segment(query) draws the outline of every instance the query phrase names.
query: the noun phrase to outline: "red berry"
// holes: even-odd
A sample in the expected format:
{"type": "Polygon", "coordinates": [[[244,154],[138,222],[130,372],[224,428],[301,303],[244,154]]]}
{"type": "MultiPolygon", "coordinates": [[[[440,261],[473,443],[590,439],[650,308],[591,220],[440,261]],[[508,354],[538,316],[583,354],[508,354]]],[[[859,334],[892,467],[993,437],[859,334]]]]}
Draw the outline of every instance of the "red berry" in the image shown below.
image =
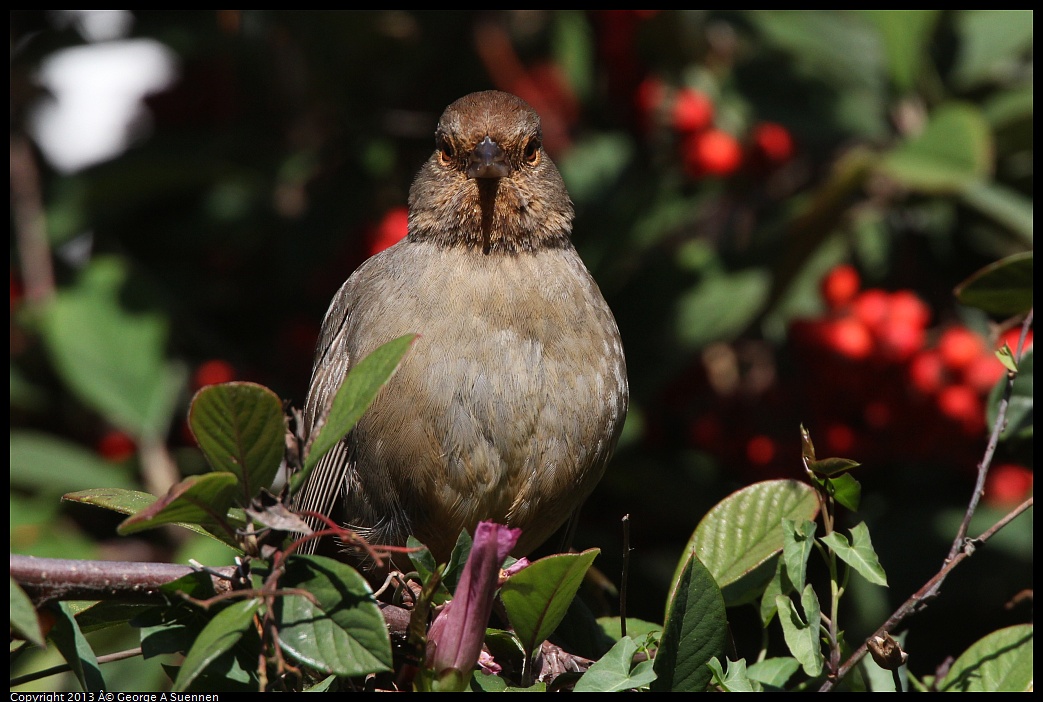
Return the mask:
{"type": "Polygon", "coordinates": [[[926,328],[931,318],[930,308],[914,292],[907,290],[900,290],[892,293],[889,300],[889,315],[890,319],[910,324],[920,328],[926,328]]]}
{"type": "Polygon", "coordinates": [[[997,507],[1009,506],[1020,502],[1027,498],[1033,487],[1033,472],[1025,467],[1013,464],[998,464],[991,469],[986,480],[984,495],[986,502],[997,507]]]}
{"type": "Polygon", "coordinates": [[[938,408],[945,417],[961,425],[966,433],[973,434],[983,427],[984,417],[981,399],[975,390],[965,385],[957,384],[946,387],[938,394],[937,399],[938,408]]]}
{"type": "Polygon", "coordinates": [[[708,129],[713,124],[714,108],[712,101],[703,93],[697,90],[685,87],[680,89],[676,95],[672,111],[671,119],[673,127],[682,134],[688,134],[708,129]]]}
{"type": "Polygon", "coordinates": [[[136,452],[136,446],[134,440],[129,436],[121,431],[113,429],[105,433],[98,441],[96,445],[96,449],[99,454],[110,461],[119,462],[123,461],[131,457],[136,452]]]}
{"type": "Polygon", "coordinates": [[[959,326],[952,326],[944,331],[938,341],[938,347],[942,360],[950,370],[957,371],[964,369],[976,359],[986,353],[985,345],[981,337],[965,327],[959,326]]]}
{"type": "Polygon", "coordinates": [[[778,124],[770,122],[763,122],[754,127],[751,136],[751,142],[757,154],[770,164],[777,165],[788,161],[793,155],[795,151],[793,139],[789,131],[784,127],[778,124]]]}
{"type": "Polygon", "coordinates": [[[976,358],[967,366],[963,370],[963,379],[965,383],[974,388],[983,395],[988,393],[1005,374],[1005,369],[998,359],[989,353],[976,358]]]}
{"type": "Polygon", "coordinates": [[[637,114],[643,129],[648,130],[656,123],[656,114],[666,97],[666,85],[655,75],[644,78],[635,91],[634,97],[637,114]]]}
{"type": "Polygon", "coordinates": [[[821,282],[821,293],[826,303],[830,309],[835,310],[848,304],[854,299],[860,288],[861,282],[860,277],[854,266],[847,264],[835,266],[821,282]]]}
{"type": "Polygon", "coordinates": [[[850,453],[855,445],[856,437],[855,433],[851,427],[845,424],[831,424],[826,428],[825,437],[825,446],[831,453],[841,456],[850,453]]]}
{"type": "Polygon", "coordinates": [[[776,448],[774,440],[767,436],[763,435],[758,435],[753,437],[747,442],[746,451],[747,457],[750,462],[755,465],[762,466],[768,465],[774,459],[776,452],[776,448]]]}
{"type": "Polygon", "coordinates": [[[923,328],[916,324],[891,318],[878,330],[879,343],[886,357],[892,361],[903,362],[907,360],[924,347],[926,334],[923,328]]]}
{"type": "Polygon", "coordinates": [[[919,351],[909,363],[908,371],[911,384],[919,393],[929,396],[939,391],[944,382],[944,366],[938,352],[932,349],[919,351]]]}
{"type": "Polygon", "coordinates": [[[873,339],[865,325],[853,317],[846,317],[827,321],[822,330],[822,338],[827,347],[838,354],[853,360],[864,360],[872,354],[874,345],[873,339]]]}
{"type": "Polygon", "coordinates": [[[690,175],[694,177],[707,176],[727,176],[734,172],[740,165],[742,158],[741,148],[737,140],[729,133],[716,129],[710,129],[692,135],[685,143],[683,149],[684,162],[690,175]]]}
{"type": "Polygon", "coordinates": [[[236,376],[234,367],[226,361],[219,359],[212,359],[202,363],[197,367],[193,376],[193,387],[198,390],[204,386],[234,381],[236,376]]]}
{"type": "Polygon", "coordinates": [[[404,207],[396,207],[387,211],[373,233],[369,246],[369,252],[371,256],[390,247],[405,237],[408,231],[408,210],[404,207]]]}
{"type": "Polygon", "coordinates": [[[852,305],[852,310],[855,316],[866,326],[875,331],[883,325],[889,313],[889,296],[885,291],[878,289],[868,289],[858,295],[852,305]]]}

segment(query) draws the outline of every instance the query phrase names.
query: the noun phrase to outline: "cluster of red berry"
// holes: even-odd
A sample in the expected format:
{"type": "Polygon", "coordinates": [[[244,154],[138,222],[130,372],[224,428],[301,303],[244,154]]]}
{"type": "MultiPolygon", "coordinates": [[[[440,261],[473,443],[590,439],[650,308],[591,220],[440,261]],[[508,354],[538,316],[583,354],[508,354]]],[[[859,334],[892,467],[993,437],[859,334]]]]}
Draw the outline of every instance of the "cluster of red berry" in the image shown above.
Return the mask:
{"type": "MultiPolygon", "coordinates": [[[[820,286],[828,310],[818,318],[794,320],[789,330],[787,356],[775,358],[763,345],[744,342],[703,352],[703,358],[670,386],[657,412],[650,415],[647,438],[654,446],[675,436],[688,446],[710,455],[740,481],[801,476],[797,427],[802,423],[810,429],[819,456],[849,457],[867,466],[860,478],[886,474],[888,469],[913,466],[919,469],[962,467],[971,476],[985,446],[987,431],[985,416],[986,397],[1006,371],[983,336],[960,324],[931,327],[931,308],[911,290],[864,289],[855,267],[844,265],[832,269],[820,286]]],[[[993,467],[986,485],[985,501],[1001,506],[1023,499],[1032,488],[1032,469],[1002,461],[993,467]]],[[[1018,329],[1003,334],[996,344],[1016,346],[1018,329]]]]}
{"type": "MultiPolygon", "coordinates": [[[[789,338],[803,388],[807,391],[813,422],[821,427],[822,448],[830,455],[850,456],[863,462],[948,463],[973,469],[986,437],[985,404],[989,393],[1006,372],[983,336],[956,322],[932,330],[930,308],[910,290],[861,289],[861,279],[853,266],[843,264],[830,271],[822,281],[822,294],[829,310],[823,317],[793,322],[789,338]]],[[[1013,482],[1031,487],[1031,470],[1006,464],[993,473],[990,500],[1011,495],[1013,482]],[[996,479],[1004,480],[1004,486],[994,486],[996,479]]],[[[1018,330],[1014,329],[1001,336],[997,344],[1016,346],[1018,330]]]]}
{"type": "Polygon", "coordinates": [[[744,145],[736,135],[715,125],[715,104],[705,92],[688,86],[672,89],[655,76],[645,78],[636,91],[637,112],[643,129],[648,130],[668,126],[678,138],[681,161],[687,174],[693,178],[726,177],[738,172],[743,165],[753,172],[762,172],[785,163],[793,157],[795,150],[794,138],[784,126],[771,122],[760,122],[752,125],[744,145]]]}

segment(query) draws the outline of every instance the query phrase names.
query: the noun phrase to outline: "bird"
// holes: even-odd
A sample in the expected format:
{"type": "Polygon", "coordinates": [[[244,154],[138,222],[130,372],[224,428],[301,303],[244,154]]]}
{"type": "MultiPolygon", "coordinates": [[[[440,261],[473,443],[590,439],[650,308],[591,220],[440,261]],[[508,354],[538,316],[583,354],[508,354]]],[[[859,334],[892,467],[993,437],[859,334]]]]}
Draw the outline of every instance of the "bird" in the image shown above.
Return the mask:
{"type": "MultiPolygon", "coordinates": [[[[523,531],[511,555],[526,556],[574,519],[602,477],[619,438],[628,409],[629,393],[623,345],[614,315],[571,240],[574,209],[560,173],[543,147],[540,117],[524,100],[507,92],[491,90],[467,94],[446,107],[435,129],[435,148],[414,179],[408,194],[408,232],[401,241],[367,259],[350,275],[333,298],[320,329],[302,421],[309,432],[315,432],[345,376],[362,358],[384,343],[411,332],[419,335],[395,372],[354,427],[318,464],[296,498],[297,509],[316,511],[349,528],[374,545],[404,546],[410,534],[426,546],[439,563],[446,563],[462,529],[472,532],[480,521],[495,521],[523,531]]],[[[336,544],[338,558],[345,556],[345,546],[336,544]]],[[[303,551],[317,552],[313,539],[303,551]]]]}

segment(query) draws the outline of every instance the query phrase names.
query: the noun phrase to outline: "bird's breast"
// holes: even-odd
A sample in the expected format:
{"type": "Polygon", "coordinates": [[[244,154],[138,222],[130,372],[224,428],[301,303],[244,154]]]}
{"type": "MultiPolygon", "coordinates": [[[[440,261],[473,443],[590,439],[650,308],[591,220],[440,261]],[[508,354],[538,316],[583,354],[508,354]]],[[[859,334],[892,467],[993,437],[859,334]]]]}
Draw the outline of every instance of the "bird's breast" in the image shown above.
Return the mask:
{"type": "Polygon", "coordinates": [[[557,249],[505,257],[404,241],[360,270],[348,323],[360,330],[381,329],[379,334],[349,333],[351,358],[359,359],[382,342],[413,331],[422,335],[359,424],[354,439],[358,480],[390,480],[419,505],[440,505],[439,514],[421,514],[417,520],[471,527],[478,519],[497,519],[538,532],[533,520],[559,525],[597,483],[622,424],[627,400],[625,365],[615,322],[599,290],[573,249],[557,249]]]}

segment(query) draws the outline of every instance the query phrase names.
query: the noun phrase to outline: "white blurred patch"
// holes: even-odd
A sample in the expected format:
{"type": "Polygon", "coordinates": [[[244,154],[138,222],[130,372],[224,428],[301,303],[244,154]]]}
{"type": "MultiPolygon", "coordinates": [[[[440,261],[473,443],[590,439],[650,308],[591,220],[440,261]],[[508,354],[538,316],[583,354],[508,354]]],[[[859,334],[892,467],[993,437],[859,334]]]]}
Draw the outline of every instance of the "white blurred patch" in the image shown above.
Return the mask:
{"type": "Polygon", "coordinates": [[[122,38],[128,35],[133,25],[134,17],[129,10],[56,10],[51,12],[54,25],[58,27],[73,26],[84,39],[91,42],[106,41],[122,38]]]}
{"type": "MultiPolygon", "coordinates": [[[[148,38],[97,43],[61,50],[47,57],[41,65],[37,81],[51,93],[34,108],[30,117],[30,131],[50,164],[60,172],[71,173],[110,159],[122,153],[133,141],[150,132],[151,118],[141,101],[146,95],[160,91],[171,85],[177,77],[177,62],[175,54],[163,44],[148,38]]],[[[111,27],[91,30],[81,21],[78,27],[84,34],[93,31],[95,36],[120,31],[111,27]]]]}

